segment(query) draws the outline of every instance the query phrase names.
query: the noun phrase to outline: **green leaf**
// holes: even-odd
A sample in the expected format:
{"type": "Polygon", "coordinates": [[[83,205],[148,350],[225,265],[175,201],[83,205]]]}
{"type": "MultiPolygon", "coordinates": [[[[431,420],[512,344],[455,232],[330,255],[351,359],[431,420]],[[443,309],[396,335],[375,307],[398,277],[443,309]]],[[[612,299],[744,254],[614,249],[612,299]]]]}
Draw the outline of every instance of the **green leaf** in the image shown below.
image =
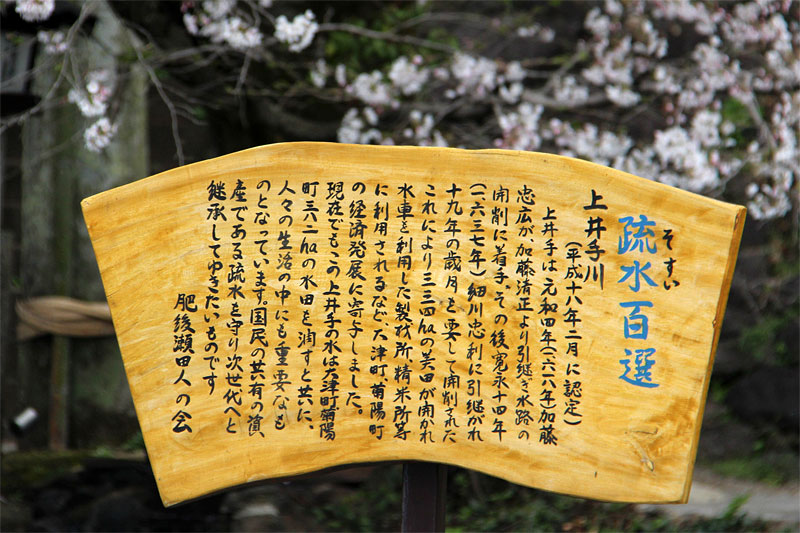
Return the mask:
{"type": "Polygon", "coordinates": [[[727,120],[737,126],[744,127],[752,125],[752,119],[746,106],[739,100],[733,97],[729,97],[724,101],[721,112],[723,119],[727,120]]]}

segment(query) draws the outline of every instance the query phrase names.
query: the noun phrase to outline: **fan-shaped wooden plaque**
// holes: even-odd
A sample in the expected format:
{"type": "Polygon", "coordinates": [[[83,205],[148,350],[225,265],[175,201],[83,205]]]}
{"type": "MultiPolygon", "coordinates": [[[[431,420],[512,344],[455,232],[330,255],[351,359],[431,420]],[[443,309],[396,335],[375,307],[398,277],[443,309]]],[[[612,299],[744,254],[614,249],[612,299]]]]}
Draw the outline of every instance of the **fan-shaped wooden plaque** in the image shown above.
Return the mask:
{"type": "Polygon", "coordinates": [[[532,487],[603,500],[638,502],[682,502],[688,496],[708,382],[746,210],[580,160],[539,153],[301,143],[263,146],[179,168],[85,199],[82,207],[98,261],[144,439],[164,504],[169,505],[251,481],[296,475],[347,463],[404,460],[434,461],[467,467],[532,487]]]}

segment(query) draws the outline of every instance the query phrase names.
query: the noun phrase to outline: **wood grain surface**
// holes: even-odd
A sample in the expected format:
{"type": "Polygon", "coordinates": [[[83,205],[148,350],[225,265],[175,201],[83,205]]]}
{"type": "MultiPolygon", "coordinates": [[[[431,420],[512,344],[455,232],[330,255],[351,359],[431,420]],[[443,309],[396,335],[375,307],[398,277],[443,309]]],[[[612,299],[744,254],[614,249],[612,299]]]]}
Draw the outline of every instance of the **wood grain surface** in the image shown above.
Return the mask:
{"type": "Polygon", "coordinates": [[[493,150],[288,143],[255,148],[171,170],[88,198],[81,203],[99,265],[144,440],[165,506],[252,481],[290,476],[348,463],[406,460],[435,461],[477,470],[531,487],[602,500],[636,502],[685,502],[688,496],[709,378],[745,217],[745,208],[709,199],[588,162],[547,154],[493,150]]]}

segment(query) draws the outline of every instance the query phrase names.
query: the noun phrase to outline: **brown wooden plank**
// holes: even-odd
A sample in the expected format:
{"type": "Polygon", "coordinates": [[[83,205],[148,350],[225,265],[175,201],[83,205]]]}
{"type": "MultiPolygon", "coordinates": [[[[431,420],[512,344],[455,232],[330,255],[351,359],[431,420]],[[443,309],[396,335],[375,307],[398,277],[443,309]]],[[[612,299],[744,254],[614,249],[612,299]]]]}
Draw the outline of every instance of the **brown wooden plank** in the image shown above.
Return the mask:
{"type": "Polygon", "coordinates": [[[169,505],[250,481],[296,475],[340,464],[416,459],[458,465],[547,490],[612,501],[679,502],[687,497],[713,357],[744,219],[743,209],[587,162],[553,155],[510,151],[288,143],[256,148],[166,172],[83,200],[83,209],[100,268],[144,438],[164,503],[169,505]]]}

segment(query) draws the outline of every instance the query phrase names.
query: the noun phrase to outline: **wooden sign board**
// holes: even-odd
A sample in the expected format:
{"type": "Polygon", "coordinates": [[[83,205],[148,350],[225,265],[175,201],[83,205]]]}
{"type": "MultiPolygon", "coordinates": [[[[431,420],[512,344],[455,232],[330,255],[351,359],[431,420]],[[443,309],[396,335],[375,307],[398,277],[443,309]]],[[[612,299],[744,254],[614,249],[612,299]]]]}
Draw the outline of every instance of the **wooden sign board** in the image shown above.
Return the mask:
{"type": "Polygon", "coordinates": [[[98,261],[144,439],[164,504],[170,505],[247,482],[296,475],[342,464],[402,460],[435,461],[473,469],[528,486],[595,499],[635,502],[683,502],[688,496],[708,383],[746,210],[584,161],[540,153],[302,143],[263,146],[179,168],[85,199],[82,207],[98,261]]]}

